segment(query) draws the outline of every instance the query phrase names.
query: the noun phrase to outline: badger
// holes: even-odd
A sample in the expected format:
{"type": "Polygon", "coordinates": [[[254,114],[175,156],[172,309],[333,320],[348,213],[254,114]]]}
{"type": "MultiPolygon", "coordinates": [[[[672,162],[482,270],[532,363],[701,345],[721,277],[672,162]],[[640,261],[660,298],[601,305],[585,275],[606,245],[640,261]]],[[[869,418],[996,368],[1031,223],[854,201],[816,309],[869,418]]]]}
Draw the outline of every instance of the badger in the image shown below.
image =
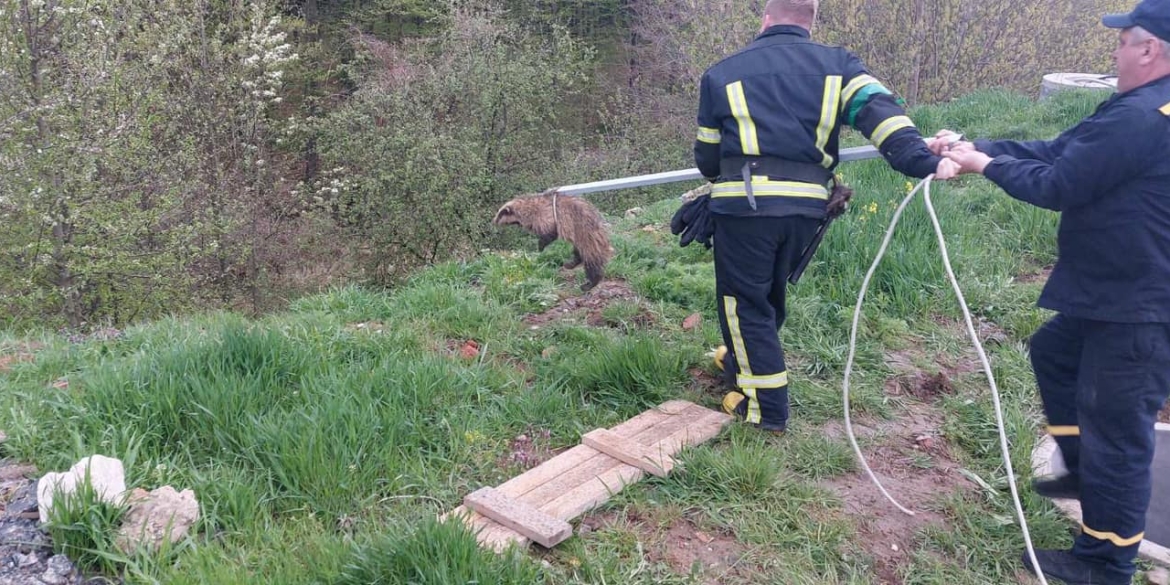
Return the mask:
{"type": "Polygon", "coordinates": [[[573,247],[572,255],[562,266],[566,269],[573,269],[583,263],[587,280],[581,287],[581,291],[589,291],[602,280],[604,268],[614,254],[602,216],[594,206],[581,197],[560,195],[554,188],[542,193],[517,197],[506,203],[501,207],[492,221],[494,225],[517,225],[538,237],[538,249],[542,250],[558,238],[569,242],[573,247]]]}

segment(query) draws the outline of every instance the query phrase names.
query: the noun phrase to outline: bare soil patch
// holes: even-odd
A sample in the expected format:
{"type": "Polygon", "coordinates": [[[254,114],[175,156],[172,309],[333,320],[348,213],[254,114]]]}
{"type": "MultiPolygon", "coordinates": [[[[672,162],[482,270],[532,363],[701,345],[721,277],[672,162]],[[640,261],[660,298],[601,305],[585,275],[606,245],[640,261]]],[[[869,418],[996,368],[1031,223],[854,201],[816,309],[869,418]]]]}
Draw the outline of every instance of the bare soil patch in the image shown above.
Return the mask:
{"type": "Polygon", "coordinates": [[[497,463],[500,468],[504,469],[515,470],[519,473],[536,467],[555,456],[560,452],[551,448],[551,433],[548,429],[529,426],[525,431],[509,441],[508,451],[497,463]]]}
{"type": "Polygon", "coordinates": [[[688,372],[691,378],[690,389],[694,390],[701,393],[721,398],[730,388],[724,384],[723,379],[716,374],[704,368],[691,368],[688,372]]]}
{"type": "Polygon", "coordinates": [[[894,375],[887,379],[885,385],[886,392],[893,395],[911,396],[924,401],[930,401],[940,396],[953,394],[955,390],[951,380],[955,376],[978,370],[977,361],[973,363],[965,357],[958,360],[945,356],[936,356],[928,358],[925,352],[917,349],[890,352],[886,358],[886,365],[894,371],[894,375]]]}
{"type": "Polygon", "coordinates": [[[737,541],[732,533],[715,530],[702,530],[692,518],[684,516],[665,524],[653,511],[627,509],[587,515],[582,518],[578,531],[583,534],[613,529],[632,530],[637,533],[647,562],[667,564],[674,573],[682,575],[697,575],[703,585],[716,585],[731,577],[741,577],[740,561],[747,551],[746,547],[737,541]]]}
{"type": "MultiPolygon", "coordinates": [[[[965,341],[962,353],[956,356],[943,353],[929,352],[919,347],[889,352],[886,356],[885,363],[895,374],[886,381],[885,389],[890,394],[914,397],[928,402],[940,396],[953,394],[955,390],[953,380],[965,374],[982,371],[982,364],[974,347],[968,342],[969,334],[964,322],[939,320],[937,322],[956,337],[965,341]]],[[[981,344],[1004,343],[1009,339],[1007,333],[997,325],[989,321],[977,320],[974,325],[981,344]]]]}
{"type": "MultiPolygon", "coordinates": [[[[942,413],[930,405],[915,402],[910,404],[892,420],[855,420],[854,429],[870,467],[890,495],[916,515],[908,516],[889,503],[863,471],[829,480],[824,484],[841,498],[844,511],[854,518],[858,533],[857,543],[873,560],[878,582],[884,584],[901,584],[901,569],[909,563],[914,552],[917,531],[929,526],[945,526],[946,520],[934,507],[938,498],[957,491],[967,491],[975,485],[961,474],[941,431],[942,413]]],[[[824,432],[830,436],[845,437],[845,431],[842,422],[834,421],[825,426],[824,432]]]]}
{"type": "Polygon", "coordinates": [[[1021,274],[1016,277],[1017,282],[1028,284],[1033,283],[1042,283],[1047,281],[1053,269],[1052,265],[1041,269],[1037,272],[1025,273],[1021,274]]]}
{"type": "MultiPolygon", "coordinates": [[[[569,319],[580,319],[592,326],[616,326],[616,323],[608,323],[603,314],[604,310],[612,304],[621,301],[637,302],[639,297],[624,280],[604,280],[595,287],[586,293],[561,299],[556,305],[541,313],[530,314],[524,318],[523,322],[530,327],[538,327],[569,319]]],[[[640,328],[647,327],[653,324],[653,316],[644,309],[633,318],[633,325],[640,328]]]]}

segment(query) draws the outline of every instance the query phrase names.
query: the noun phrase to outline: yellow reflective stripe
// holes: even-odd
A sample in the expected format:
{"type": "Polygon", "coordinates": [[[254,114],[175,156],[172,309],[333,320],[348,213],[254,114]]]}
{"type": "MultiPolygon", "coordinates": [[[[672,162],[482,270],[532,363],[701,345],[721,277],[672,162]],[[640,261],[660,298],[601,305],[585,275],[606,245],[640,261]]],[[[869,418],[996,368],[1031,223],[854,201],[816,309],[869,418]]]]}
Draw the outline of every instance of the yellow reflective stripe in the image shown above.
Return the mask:
{"type": "MultiPolygon", "coordinates": [[[[807,198],[828,200],[828,192],[824,186],[808,183],[789,181],[777,181],[765,178],[755,177],[752,183],[754,196],[759,197],[773,196],[807,198]]],[[[746,197],[745,183],[741,180],[722,183],[717,183],[712,189],[710,196],[714,198],[737,197],[746,197]]]]}
{"type": "Polygon", "coordinates": [[[1054,437],[1065,436],[1080,436],[1080,431],[1079,426],[1055,425],[1047,427],[1047,432],[1054,437]]]}
{"type": "Polygon", "coordinates": [[[1094,530],[1082,524],[1082,528],[1084,533],[1100,540],[1107,540],[1119,547],[1128,547],[1140,543],[1144,537],[1144,532],[1130,538],[1123,538],[1118,534],[1111,532],[1103,532],[1094,530]]]}
{"type": "Polygon", "coordinates": [[[847,108],[854,95],[863,87],[870,84],[876,84],[881,85],[877,79],[869,75],[863,74],[852,79],[845,87],[842,93],[841,105],[842,109],[847,108]]]}
{"type": "Polygon", "coordinates": [[[816,133],[816,146],[823,156],[821,165],[827,168],[833,164],[834,160],[825,150],[829,138],[832,130],[835,126],[839,109],[839,102],[841,95],[842,76],[828,76],[825,80],[825,86],[823,91],[821,116],[816,133]]]}
{"type": "Polygon", "coordinates": [[[771,389],[782,387],[788,385],[788,373],[786,371],[768,375],[741,375],[737,376],[737,385],[744,388],[750,387],[754,388],[771,389]]]}
{"type": "Polygon", "coordinates": [[[1159,108],[1160,112],[1165,115],[1170,116],[1170,103],[1168,103],[1159,108]]]}
{"type": "Polygon", "coordinates": [[[756,155],[760,154],[756,128],[750,114],[743,89],[742,81],[736,81],[726,88],[732,114],[738,123],[742,154],[747,155],[756,155]]]}
{"type": "Polygon", "coordinates": [[[751,375],[751,370],[747,355],[746,348],[740,330],[738,316],[736,312],[737,308],[737,302],[735,298],[731,296],[723,296],[724,308],[729,330],[731,336],[739,370],[745,374],[751,375]]]}
{"type": "Polygon", "coordinates": [[[747,397],[748,403],[747,412],[745,422],[750,423],[760,423],[762,418],[759,401],[757,395],[756,389],[752,388],[745,388],[744,391],[747,397]]]}
{"type": "Polygon", "coordinates": [[[716,144],[720,143],[721,134],[718,129],[700,126],[698,129],[697,140],[702,142],[716,144]]]}
{"type": "Polygon", "coordinates": [[[871,137],[871,142],[879,148],[886,139],[895,132],[901,129],[915,127],[913,122],[906,116],[894,116],[887,119],[876,127],[871,137]]]}

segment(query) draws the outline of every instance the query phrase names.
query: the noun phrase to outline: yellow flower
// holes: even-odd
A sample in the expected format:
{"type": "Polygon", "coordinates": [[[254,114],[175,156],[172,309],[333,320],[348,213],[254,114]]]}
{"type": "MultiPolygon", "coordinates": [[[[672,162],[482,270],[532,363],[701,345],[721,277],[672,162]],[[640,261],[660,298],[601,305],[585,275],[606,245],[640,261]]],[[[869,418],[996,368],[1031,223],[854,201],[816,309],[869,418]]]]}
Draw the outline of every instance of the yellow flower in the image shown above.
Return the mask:
{"type": "Polygon", "coordinates": [[[480,441],[484,438],[482,434],[477,431],[467,431],[464,435],[465,441],[469,444],[473,444],[480,441]]]}
{"type": "Polygon", "coordinates": [[[905,184],[905,191],[908,193],[914,189],[914,186],[912,182],[908,181],[905,184]]]}
{"type": "Polygon", "coordinates": [[[877,202],[872,202],[866,206],[866,211],[870,214],[876,214],[879,208],[877,202]]]}

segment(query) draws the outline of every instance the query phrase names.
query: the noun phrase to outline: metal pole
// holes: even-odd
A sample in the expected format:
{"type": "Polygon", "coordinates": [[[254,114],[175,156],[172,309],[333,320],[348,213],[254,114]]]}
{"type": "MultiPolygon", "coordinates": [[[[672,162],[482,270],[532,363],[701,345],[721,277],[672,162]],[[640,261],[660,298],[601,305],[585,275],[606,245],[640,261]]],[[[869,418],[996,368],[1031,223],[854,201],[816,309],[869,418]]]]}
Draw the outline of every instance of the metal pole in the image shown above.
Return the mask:
{"type": "MultiPolygon", "coordinates": [[[[597,192],[625,189],[692,180],[703,179],[701,174],[696,168],[688,169],[599,181],[565,186],[558,189],[559,194],[570,195],[578,195],[597,192]]],[[[843,149],[839,152],[839,162],[846,162],[876,158],[881,156],[875,147],[871,146],[858,147],[843,149]]]]}

